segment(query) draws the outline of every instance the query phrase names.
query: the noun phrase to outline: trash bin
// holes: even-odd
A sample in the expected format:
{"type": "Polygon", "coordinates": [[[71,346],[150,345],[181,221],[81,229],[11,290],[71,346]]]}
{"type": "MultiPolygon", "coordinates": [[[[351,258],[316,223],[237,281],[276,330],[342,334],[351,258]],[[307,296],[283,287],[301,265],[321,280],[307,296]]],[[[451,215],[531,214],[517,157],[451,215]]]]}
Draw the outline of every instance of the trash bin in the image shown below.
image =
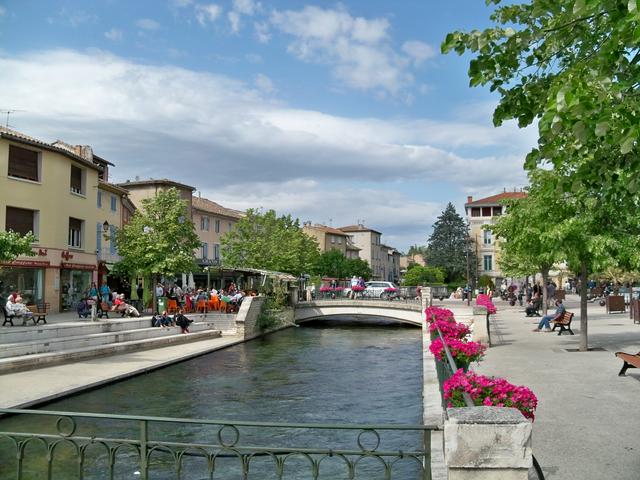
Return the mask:
{"type": "Polygon", "coordinates": [[[157,312],[161,314],[162,312],[166,310],[167,301],[167,297],[161,296],[162,297],[157,297],[157,303],[158,309],[157,307],[157,312]]]}

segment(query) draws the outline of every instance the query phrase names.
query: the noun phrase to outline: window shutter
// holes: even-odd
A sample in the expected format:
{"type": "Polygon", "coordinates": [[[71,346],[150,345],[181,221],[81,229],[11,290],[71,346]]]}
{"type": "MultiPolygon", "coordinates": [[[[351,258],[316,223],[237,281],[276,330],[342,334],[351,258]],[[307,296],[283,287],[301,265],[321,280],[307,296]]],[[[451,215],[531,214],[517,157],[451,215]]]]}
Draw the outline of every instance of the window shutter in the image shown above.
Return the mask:
{"type": "Polygon", "coordinates": [[[117,255],[117,250],[115,240],[116,227],[112,225],[110,225],[110,254],[113,255],[117,255]]]}
{"type": "Polygon", "coordinates": [[[96,228],[96,249],[98,258],[100,259],[102,255],[102,224],[98,221],[96,228]]]}

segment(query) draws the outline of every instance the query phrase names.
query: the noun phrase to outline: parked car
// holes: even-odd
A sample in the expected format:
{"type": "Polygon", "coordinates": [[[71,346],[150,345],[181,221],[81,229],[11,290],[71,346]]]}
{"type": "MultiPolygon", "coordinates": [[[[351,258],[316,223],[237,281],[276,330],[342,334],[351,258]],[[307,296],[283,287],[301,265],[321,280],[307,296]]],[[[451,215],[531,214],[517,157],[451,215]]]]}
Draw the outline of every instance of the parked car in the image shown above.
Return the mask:
{"type": "Polygon", "coordinates": [[[399,289],[393,282],[383,281],[370,281],[365,283],[366,288],[364,292],[365,296],[383,298],[390,298],[394,297],[399,293],[399,289]],[[394,289],[395,291],[390,291],[387,289],[394,289]]]}

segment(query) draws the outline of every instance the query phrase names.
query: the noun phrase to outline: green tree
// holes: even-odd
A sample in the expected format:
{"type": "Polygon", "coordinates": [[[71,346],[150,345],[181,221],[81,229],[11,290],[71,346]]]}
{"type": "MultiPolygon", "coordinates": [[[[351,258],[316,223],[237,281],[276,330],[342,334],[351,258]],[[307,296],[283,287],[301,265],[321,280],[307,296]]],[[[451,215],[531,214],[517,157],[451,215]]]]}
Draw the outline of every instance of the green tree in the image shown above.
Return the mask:
{"type": "Polygon", "coordinates": [[[427,247],[425,246],[419,246],[417,245],[418,244],[410,246],[407,255],[411,256],[416,255],[426,255],[427,247]]]}
{"type": "Polygon", "coordinates": [[[467,255],[469,255],[469,265],[475,265],[475,255],[470,246],[467,224],[456,211],[452,203],[448,204],[433,226],[433,232],[429,238],[426,252],[428,264],[439,268],[445,273],[446,282],[451,282],[460,278],[466,277],[467,267],[467,255]]]}
{"type": "Polygon", "coordinates": [[[349,278],[353,276],[360,277],[367,279],[371,277],[371,270],[368,263],[361,259],[350,259],[337,250],[330,250],[319,255],[314,265],[312,272],[318,275],[336,278],[349,278]]]}
{"type": "Polygon", "coordinates": [[[403,285],[408,286],[422,286],[430,284],[440,284],[444,282],[444,274],[441,269],[436,267],[413,264],[408,269],[403,278],[403,285]]]}
{"type": "Polygon", "coordinates": [[[316,240],[305,234],[300,228],[299,219],[294,219],[289,215],[277,217],[275,210],[269,210],[264,213],[255,209],[249,209],[244,217],[235,225],[233,229],[221,238],[223,264],[230,266],[263,269],[290,273],[296,275],[311,271],[319,254],[319,248],[316,240]]]}
{"type": "Polygon", "coordinates": [[[28,256],[34,256],[35,254],[32,249],[32,243],[37,240],[31,232],[24,235],[11,231],[5,232],[0,232],[0,262],[11,262],[21,255],[28,256]]]}
{"type": "Polygon", "coordinates": [[[135,212],[129,224],[116,231],[115,242],[121,259],[116,265],[116,271],[130,274],[139,273],[152,276],[153,305],[155,309],[156,301],[155,286],[158,275],[174,275],[178,273],[195,270],[195,251],[202,246],[190,217],[189,209],[185,201],[181,199],[179,191],[174,188],[164,191],[159,191],[154,197],[142,200],[142,209],[135,212]]]}

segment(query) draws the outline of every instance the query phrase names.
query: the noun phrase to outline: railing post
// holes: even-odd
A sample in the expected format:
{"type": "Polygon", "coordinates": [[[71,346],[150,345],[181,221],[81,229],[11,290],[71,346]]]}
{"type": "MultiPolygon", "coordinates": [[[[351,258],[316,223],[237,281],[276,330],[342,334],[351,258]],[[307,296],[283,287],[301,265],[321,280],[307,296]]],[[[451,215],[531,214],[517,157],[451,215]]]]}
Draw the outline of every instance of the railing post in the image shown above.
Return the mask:
{"type": "Polygon", "coordinates": [[[149,480],[148,473],[148,420],[140,420],[140,468],[141,480],[149,480]]]}

